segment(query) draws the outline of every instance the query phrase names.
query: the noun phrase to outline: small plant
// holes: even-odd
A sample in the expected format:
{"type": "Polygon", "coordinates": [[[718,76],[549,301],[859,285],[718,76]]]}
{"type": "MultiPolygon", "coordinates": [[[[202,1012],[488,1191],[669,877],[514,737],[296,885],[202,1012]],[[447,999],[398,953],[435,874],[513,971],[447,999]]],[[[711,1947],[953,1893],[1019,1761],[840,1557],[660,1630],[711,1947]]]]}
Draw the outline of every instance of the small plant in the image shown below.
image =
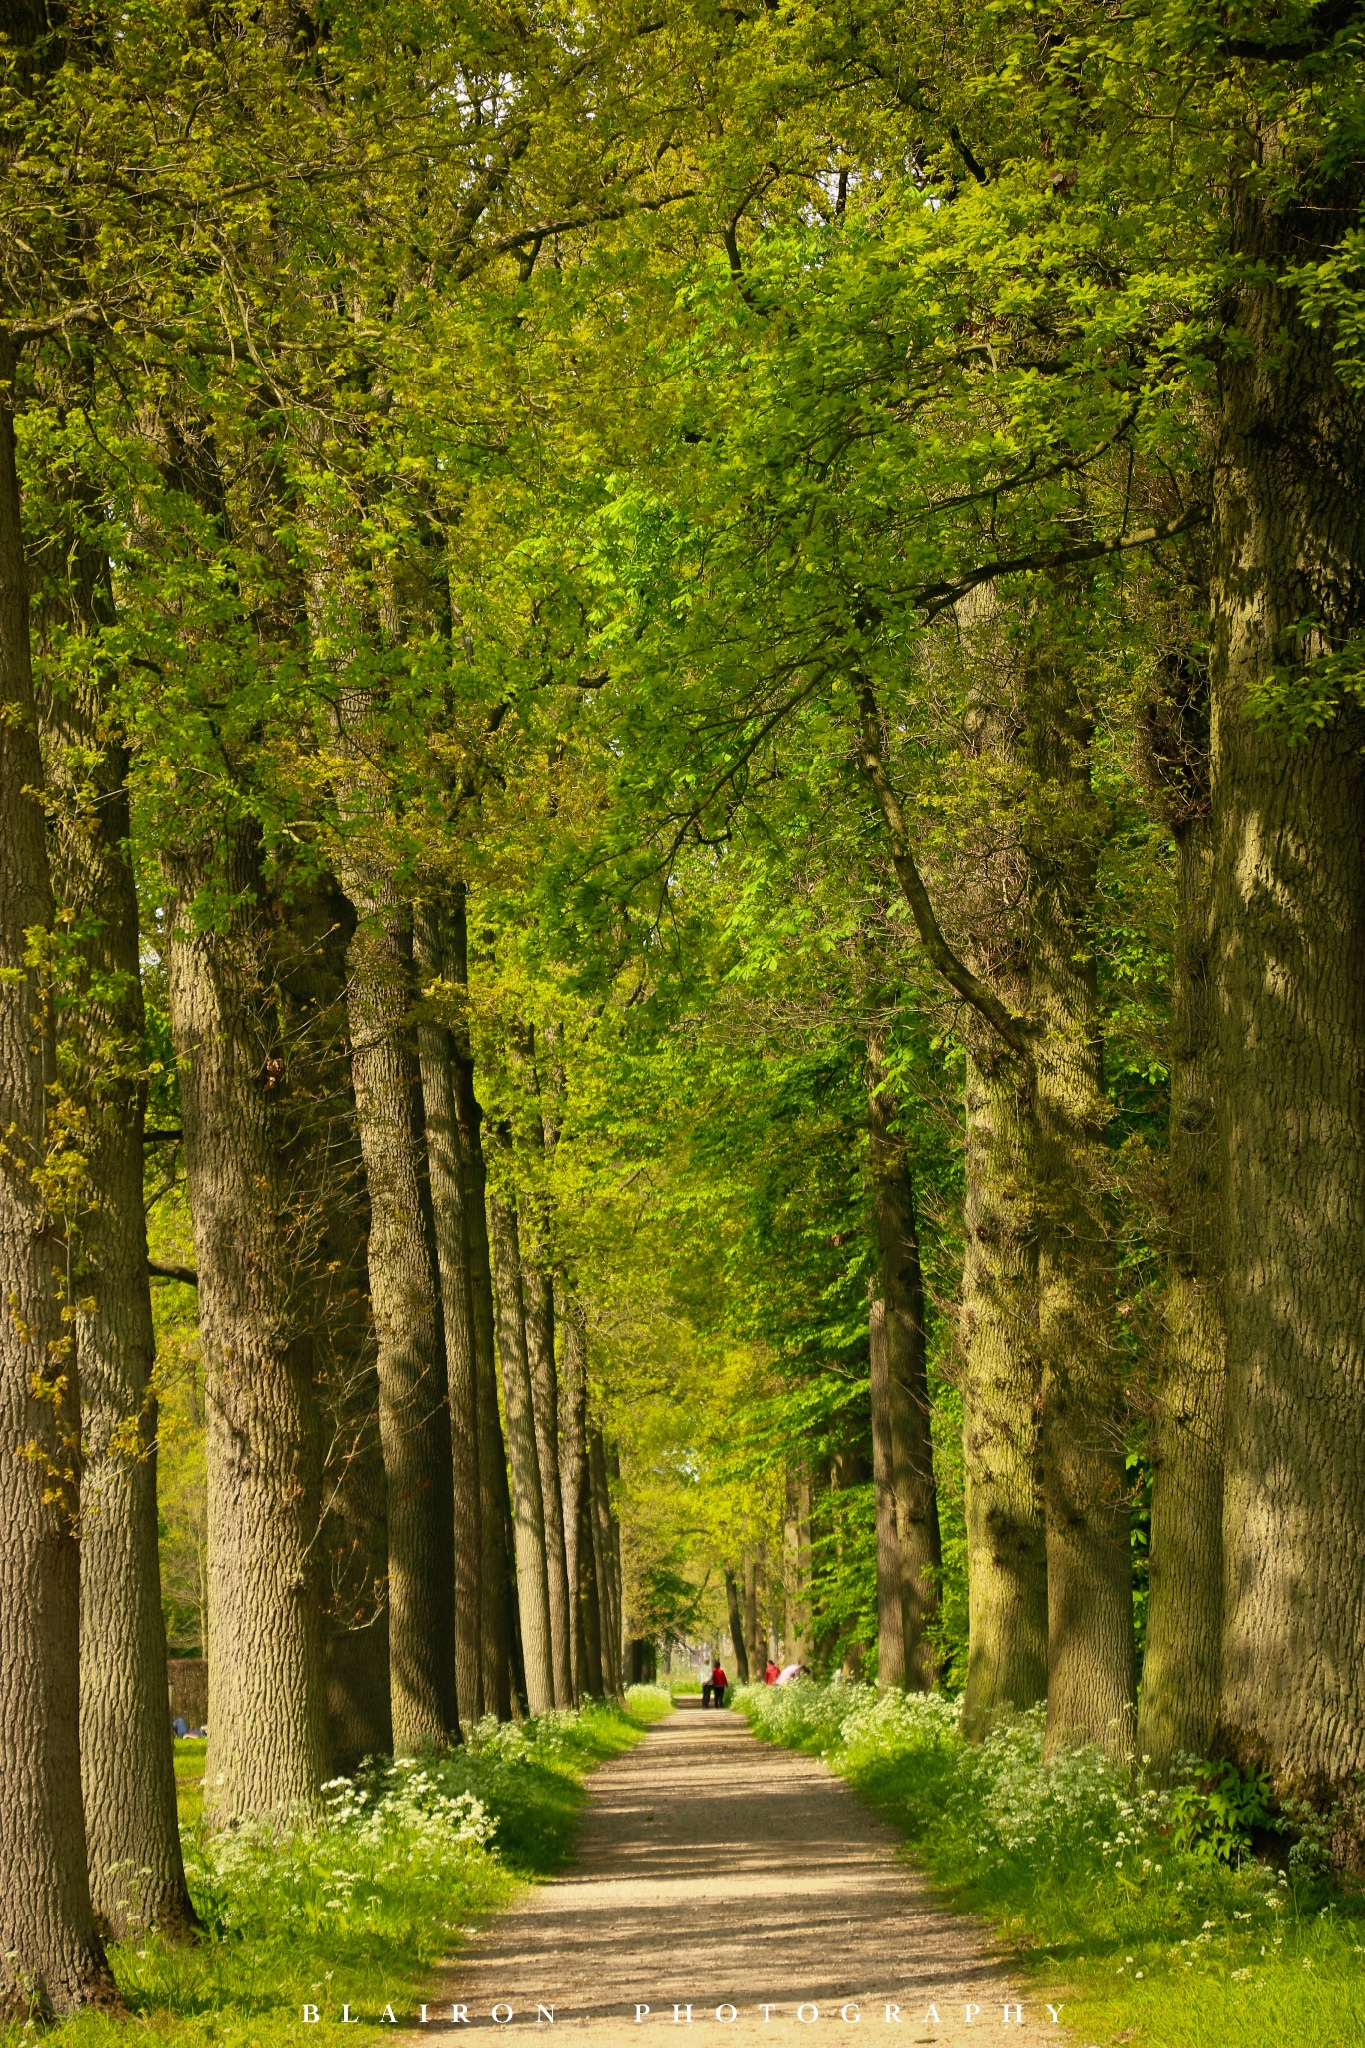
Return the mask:
{"type": "Polygon", "coordinates": [[[1269,1780],[1263,1772],[1239,1769],[1232,1761],[1198,1764],[1194,1778],[1172,1791],[1169,1807],[1172,1846],[1205,1861],[1227,1864],[1238,1862],[1252,1847],[1254,1830],[1272,1824],[1269,1780]]]}
{"type": "Polygon", "coordinates": [[[1332,1865],[1335,1840],[1343,1822],[1342,1807],[1338,1803],[1324,1811],[1302,1798],[1288,1797],[1280,1803],[1280,1821],[1284,1831],[1294,1837],[1288,1852],[1288,1866],[1292,1874],[1311,1883],[1318,1882],[1327,1877],[1332,1865]]]}

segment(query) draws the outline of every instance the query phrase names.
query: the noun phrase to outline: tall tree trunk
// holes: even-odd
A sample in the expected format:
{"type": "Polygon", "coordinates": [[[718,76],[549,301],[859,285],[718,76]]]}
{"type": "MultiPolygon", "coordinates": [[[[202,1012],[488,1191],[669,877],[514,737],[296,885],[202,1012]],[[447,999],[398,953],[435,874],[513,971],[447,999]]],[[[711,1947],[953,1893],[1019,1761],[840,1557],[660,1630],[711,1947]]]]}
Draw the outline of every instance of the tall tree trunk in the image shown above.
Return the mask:
{"type": "Polygon", "coordinates": [[[333,1771],[352,1773],[364,1757],[393,1752],[391,1693],[388,1641],[386,1488],[379,1420],[378,1378],[372,1358],[355,1360],[351,1385],[341,1393],[333,1419],[333,1440],[324,1475],[324,1541],[331,1570],[325,1606],[328,1715],[333,1771]]]}
{"type": "Polygon", "coordinates": [[[614,1445],[609,1446],[604,1442],[604,1456],[607,1481],[606,1498],[611,1548],[612,1593],[617,1635],[616,1661],[620,1690],[624,1690],[624,1651],[626,1636],[626,1618],[624,1604],[624,1581],[620,1516],[615,1504],[621,1496],[621,1470],[619,1454],[614,1445]]]}
{"type": "Polygon", "coordinates": [[[295,1262],[309,1281],[309,1321],[324,1442],[321,1546],[326,1565],[323,1610],[329,1729],[333,1771],[352,1771],[364,1756],[392,1752],[388,1618],[387,1498],[380,1433],[376,1343],[368,1289],[369,1210],[347,1031],[347,946],[355,926],[350,907],[334,877],[323,874],[289,890],[277,904],[276,971],[282,1033],[291,1050],[291,1071],[307,1096],[311,1166],[307,1253],[295,1262]]]}
{"type": "MultiPolygon", "coordinates": [[[[87,1163],[77,1294],[90,1305],[74,1323],[85,1459],[81,1485],[81,1764],[92,1899],[100,1923],[120,1939],[136,1926],[155,1926],[174,1936],[198,1926],[185,1883],[166,1702],[166,1638],[160,1594],[156,1468],[157,1413],[151,1382],[155,1356],[143,1202],[144,1020],[136,890],[128,856],[127,751],[110,731],[111,714],[87,656],[64,678],[56,645],[38,712],[52,806],[49,841],[55,896],[82,936],[81,986],[68,992],[62,1035],[74,1064],[69,1086],[84,1119],[81,1140],[87,1163]]],[[[60,562],[44,593],[52,626],[84,640],[113,617],[104,560],[80,535],[58,534],[60,562]]]]}
{"type": "MultiPolygon", "coordinates": [[[[963,1359],[964,1471],[969,1590],[969,1648],[961,1727],[971,1740],[983,1739],[995,1725],[1046,1698],[1048,1610],[1046,1540],[1040,1470],[1041,1356],[1039,1351],[1035,1102],[1032,1063],[974,1016],[966,1029],[964,1258],[959,1339],[963,1359]]],[[[1018,660],[997,595],[986,589],[963,601],[956,618],[972,681],[967,741],[974,772],[995,790],[1008,825],[968,851],[964,877],[974,963],[1018,1014],[1026,1007],[1028,987],[1027,925],[1018,908],[1027,892],[1027,861],[1018,820],[1011,815],[1022,779],[1018,660]]]]}
{"type": "Polygon", "coordinates": [[[275,926],[255,827],[238,823],[216,844],[175,859],[167,957],[172,1034],[180,1073],[187,1181],[196,1252],[200,1334],[204,1360],[208,1483],[209,1597],[213,1631],[205,1808],[215,1820],[305,1810],[315,1804],[329,1761],[319,1570],[321,1457],[309,1257],[301,1248],[300,1208],[312,1205],[311,1139],[292,1087],[288,1045],[280,1028],[272,938],[275,926]],[[219,929],[196,917],[196,898],[210,883],[231,906],[219,929]]]}
{"type": "Polygon", "coordinates": [[[876,1560],[877,1633],[877,1671],[879,1684],[903,1691],[905,1684],[905,1604],[902,1591],[891,1417],[892,1403],[884,1300],[875,1280],[869,1280],[869,1342],[876,1560]]]}
{"type": "Polygon", "coordinates": [[[834,1475],[834,1456],[832,1452],[814,1459],[811,1466],[811,1614],[812,1654],[817,1669],[823,1674],[833,1663],[841,1632],[825,1609],[832,1573],[836,1572],[842,1557],[842,1531],[834,1475]]]}
{"type": "MultiPolygon", "coordinates": [[[[875,1478],[872,1461],[864,1447],[846,1442],[832,1451],[830,1459],[830,1506],[841,1563],[846,1554],[847,1534],[850,1523],[849,1505],[837,1498],[873,1483],[875,1496],[875,1478]]],[[[840,1674],[861,1683],[865,1674],[865,1655],[863,1642],[855,1637],[846,1641],[840,1661],[840,1674]]]]}
{"type": "Polygon", "coordinates": [[[767,1618],[764,1610],[765,1602],[766,1557],[761,1545],[759,1553],[745,1560],[745,1615],[751,1667],[755,1672],[766,1668],[769,1654],[767,1618]]]}
{"type": "Polygon", "coordinates": [[[570,1603],[558,1447],[558,1400],[549,1194],[544,1179],[557,1134],[542,1104],[533,1031],[527,1026],[514,1033],[514,1077],[519,1087],[518,1152],[523,1162],[528,1187],[519,1212],[525,1335],[530,1373],[543,1506],[555,1705],[571,1706],[573,1695],[570,1603]]]}
{"type": "Polygon", "coordinates": [[[805,1665],[812,1655],[811,1628],[811,1491],[808,1471],[803,1467],[788,1467],[786,1478],[786,1511],[784,1525],[785,1572],[789,1654],[792,1660],[805,1665]]]}
{"type": "Polygon", "coordinates": [[[585,1484],[582,1490],[580,1504],[579,1571],[579,1605],[583,1617],[585,1662],[583,1690],[591,1697],[600,1698],[610,1689],[603,1653],[603,1625],[600,1588],[601,1581],[597,1558],[598,1544],[595,1507],[589,1458],[585,1450],[585,1484]]]}
{"type": "Polygon", "coordinates": [[[1105,1205],[1109,1109],[1103,1087],[1101,1023],[1092,940],[1097,850],[1104,821],[1090,782],[1091,724],[1071,648],[1052,644],[1045,624],[1038,629],[1025,657],[1025,701],[1034,784],[1029,867],[1029,993],[1035,1039],[1039,1250],[1039,1343],[1043,1364],[1041,1447],[1047,1538],[1048,1616],[1048,1751],[1098,1741],[1125,1755],[1132,1747],[1136,1690],[1129,1493],[1123,1435],[1123,1397],[1114,1320],[1114,1272],[1105,1205]]]}
{"type": "Polygon", "coordinates": [[[923,1285],[913,1191],[903,1138],[893,1129],[899,1110],[887,1072],[885,1023],[880,1018],[868,1032],[868,1108],[871,1178],[880,1254],[893,1486],[895,1491],[900,1594],[903,1608],[902,1682],[908,1690],[931,1690],[937,1673],[929,1631],[938,1619],[941,1546],[934,1474],[923,1285]]]}
{"type": "Polygon", "coordinates": [[[390,1754],[393,1749],[388,1619],[387,1493],[379,1421],[379,1389],[365,1271],[363,1215],[329,1216],[321,1271],[328,1279],[320,1316],[330,1442],[324,1459],[323,1488],[324,1507],[323,1544],[329,1567],[324,1609],[328,1713],[333,1772],[351,1773],[365,1756],[390,1754]]]}
{"type": "Polygon", "coordinates": [[[1046,1698],[1048,1677],[1047,1555],[1039,1477],[1038,1418],[1042,1391],[1037,1325],[1037,1286],[1032,1115],[1028,1080],[1019,1063],[984,1045],[967,1060],[965,1249],[960,1329],[965,1358],[963,1435],[969,1587],[969,1648],[961,1727],[969,1739],[982,1740],[998,1722],[1046,1698]]]}
{"type": "MultiPolygon", "coordinates": [[[[1280,277],[1356,230],[1364,182],[1359,171],[1285,196],[1280,165],[1248,169],[1234,187],[1233,255],[1247,270],[1228,313],[1247,346],[1225,365],[1215,475],[1212,678],[1216,952],[1227,1351],[1224,1531],[1225,1590],[1219,1742],[1239,1761],[1269,1763],[1278,1783],[1328,1797],[1355,1784],[1365,1768],[1365,1440],[1359,1421],[1365,1409],[1365,1007],[1365,717],[1353,704],[1292,742],[1253,702],[1275,671],[1357,642],[1365,627],[1365,399],[1340,380],[1332,321],[1308,328],[1280,277]]],[[[1272,155],[1276,131],[1265,129],[1257,147],[1272,155]]]]}
{"type": "Polygon", "coordinates": [[[74,1460],[81,1421],[53,1271],[57,1253],[31,1172],[45,1157],[52,1046],[40,973],[28,965],[28,932],[52,930],[53,900],[40,798],[42,772],[30,662],[28,582],[21,531],[12,411],[15,353],[0,347],[0,971],[0,1264],[8,1304],[0,1322],[0,1867],[0,2017],[20,2020],[118,1999],[92,1914],[81,1798],[79,1735],[79,1591],[74,1460]]]}
{"type": "Polygon", "coordinates": [[[526,1336],[543,1503],[555,1705],[567,1708],[573,1700],[571,1623],[564,1512],[561,1487],[557,1420],[559,1404],[555,1352],[553,1280],[549,1272],[522,1259],[526,1336]]]}
{"type": "Polygon", "coordinates": [[[456,1726],[450,1431],[444,1337],[435,1269],[425,1139],[412,1013],[415,994],[410,913],[387,886],[375,883],[348,862],[341,878],[359,920],[348,951],[352,1070],[370,1206],[368,1269],[378,1348],[381,1431],[388,1491],[389,1615],[392,1716],[395,1748],[406,1754],[441,1745],[456,1726]]]}
{"type": "MultiPolygon", "coordinates": [[[[1137,1749],[1162,1769],[1176,1751],[1207,1756],[1217,1721],[1223,1597],[1222,1517],[1225,1379],[1221,1215],[1217,1146],[1215,1043],[1217,1026],[1210,975],[1212,945],[1213,841],[1206,780],[1190,788],[1189,763],[1203,757],[1205,735],[1179,730],[1167,750],[1172,761],[1154,760],[1178,849],[1172,1016],[1169,1185],[1171,1242],[1165,1306],[1165,1342],[1152,1429],[1152,1511],[1146,1641],[1139,1701],[1137,1749]]],[[[1188,703],[1171,708],[1188,725],[1188,703]]]]}
{"type": "Polygon", "coordinates": [[[618,1699],[622,1694],[621,1619],[617,1596],[615,1546],[605,1445],[600,1429],[593,1428],[589,1438],[589,1462],[604,1690],[618,1699]]]}
{"type": "Polygon", "coordinates": [[[530,1371],[527,1355],[520,1253],[516,1213],[509,1202],[490,1192],[489,1211],[497,1308],[498,1351],[501,1364],[512,1488],[517,1591],[528,1708],[533,1715],[544,1713],[555,1705],[543,1503],[530,1371]]]}
{"type": "Polygon", "coordinates": [[[747,1685],[752,1681],[737,1583],[734,1572],[727,1566],[724,1571],[729,1625],[738,1679],[741,1684],[747,1685]]]}
{"type": "MultiPolygon", "coordinates": [[[[456,1096],[456,1044],[450,1028],[430,1002],[419,1012],[418,1035],[433,1216],[443,1312],[450,1418],[455,1569],[456,1688],[461,1722],[468,1728],[484,1713],[482,1654],[482,1554],[475,1314],[467,1188],[471,1177],[464,1157],[456,1096]]],[[[441,904],[429,903],[418,909],[415,932],[418,961],[425,978],[457,985],[465,979],[453,957],[451,919],[441,904]]]]}
{"type": "MultiPolygon", "coordinates": [[[[511,1715],[509,1619],[512,1593],[511,1520],[506,1457],[498,1403],[494,1304],[486,1203],[486,1172],[481,1133],[482,1111],[475,1094],[473,1061],[466,1032],[455,1032],[455,1099],[465,1177],[464,1197],[473,1331],[480,1504],[480,1619],[483,1710],[507,1721],[511,1715]]],[[[452,962],[457,982],[467,984],[464,902],[458,898],[453,921],[452,962]]]]}
{"type": "MultiPolygon", "coordinates": [[[[846,1563],[849,1555],[849,1531],[862,1527],[862,1516],[857,1516],[857,1504],[844,1497],[871,1485],[876,1500],[876,1484],[872,1462],[865,1444],[840,1444],[829,1456],[829,1502],[839,1563],[846,1563]]],[[[840,1674],[862,1683],[866,1674],[866,1655],[861,1639],[850,1635],[844,1643],[839,1663],[840,1674]]]]}
{"type": "Polygon", "coordinates": [[[588,1651],[583,1593],[585,1562],[582,1549],[583,1503],[589,1489],[586,1413],[587,1409],[586,1334],[582,1308],[567,1286],[562,1287],[559,1323],[563,1334],[563,1372],[560,1383],[561,1417],[560,1447],[562,1507],[565,1537],[566,1575],[572,1595],[572,1689],[575,1702],[588,1691],[588,1651]]]}

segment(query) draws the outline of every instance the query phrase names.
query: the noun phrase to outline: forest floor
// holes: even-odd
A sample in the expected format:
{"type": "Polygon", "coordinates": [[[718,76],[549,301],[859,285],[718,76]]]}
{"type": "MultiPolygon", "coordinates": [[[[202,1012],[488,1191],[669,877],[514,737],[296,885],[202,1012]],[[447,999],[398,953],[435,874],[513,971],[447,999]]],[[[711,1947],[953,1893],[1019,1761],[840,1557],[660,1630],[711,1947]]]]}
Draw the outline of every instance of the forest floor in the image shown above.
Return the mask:
{"type": "Polygon", "coordinates": [[[684,1698],[636,1749],[602,1766],[593,1777],[575,1862],[565,1875],[525,1896],[472,1941],[433,1988],[425,2034],[464,2032],[453,2012],[466,2008],[468,2028],[510,2032],[568,2026],[584,2048],[648,2047],[641,2030],[687,2026],[721,2048],[821,2044],[861,2026],[888,2043],[935,2042],[946,2048],[995,2039],[1015,2048],[1068,2038],[1064,2013],[1054,2021],[1037,1979],[1025,1993],[981,1923],[937,1908],[925,1880],[897,1856],[899,1839],[820,1760],[758,1742],[740,1715],[684,1698]]]}

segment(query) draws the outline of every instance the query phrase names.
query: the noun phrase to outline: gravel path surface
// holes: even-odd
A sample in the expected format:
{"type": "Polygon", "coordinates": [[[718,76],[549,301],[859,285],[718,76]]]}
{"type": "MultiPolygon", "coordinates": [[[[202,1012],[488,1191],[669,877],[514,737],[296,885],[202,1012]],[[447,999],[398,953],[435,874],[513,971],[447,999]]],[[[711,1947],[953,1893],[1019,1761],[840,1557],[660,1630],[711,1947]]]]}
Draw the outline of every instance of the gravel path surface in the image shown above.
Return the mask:
{"type": "Polygon", "coordinates": [[[1045,2041],[1075,2044],[1041,1998],[1013,1986],[978,1925],[933,1907],[924,1880],[895,1858],[896,1839],[819,1760],[759,1743],[738,1714],[686,1700],[638,1746],[593,1775],[575,1864],[562,1878],[534,1889],[481,1933],[441,1980],[424,2034],[484,2031],[570,2030],[580,2048],[758,2048],[830,2048],[834,2038],[852,2048],[908,2048],[918,2043],[1036,2048],[1045,2041]]]}

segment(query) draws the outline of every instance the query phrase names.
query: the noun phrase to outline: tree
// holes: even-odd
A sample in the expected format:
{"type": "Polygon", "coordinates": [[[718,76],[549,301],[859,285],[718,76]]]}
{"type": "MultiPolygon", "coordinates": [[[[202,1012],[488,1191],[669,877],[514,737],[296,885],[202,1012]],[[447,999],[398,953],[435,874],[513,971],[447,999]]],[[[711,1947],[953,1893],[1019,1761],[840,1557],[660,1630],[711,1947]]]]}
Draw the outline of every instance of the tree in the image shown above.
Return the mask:
{"type": "Polygon", "coordinates": [[[545,1522],[531,1376],[527,1350],[522,1267],[517,1212],[505,1194],[490,1193],[489,1215],[497,1307],[497,1330],[511,1471],[517,1594],[529,1710],[534,1714],[546,1712],[555,1704],[552,1642],[546,1564],[545,1522]]]}
{"type": "Polygon", "coordinates": [[[48,1170],[62,1171],[49,1119],[52,1037],[48,987],[53,900],[41,805],[42,769],[31,668],[28,592],[14,436],[16,349],[8,337],[0,348],[0,786],[0,1125],[5,1134],[0,1173],[0,1261],[8,1307],[0,1332],[0,1396],[3,1402],[0,1508],[5,1536],[0,1555],[0,1681],[5,1760],[0,1797],[0,1852],[7,1874],[0,1911],[0,2007],[15,2019],[120,2002],[93,1920],[80,1789],[78,1669],[80,1616],[77,1543],[79,1414],[71,1341],[65,1332],[44,1183],[48,1170]]]}
{"type": "Polygon", "coordinates": [[[391,890],[379,891],[350,874],[346,886],[359,918],[348,956],[353,1076],[369,1198],[368,1271],[377,1336],[380,1422],[387,1490],[389,1624],[393,1733],[400,1752],[440,1745],[457,1725],[450,1407],[417,1047],[412,1018],[415,990],[411,912],[391,890]]]}
{"type": "MultiPolygon", "coordinates": [[[[1357,483],[1365,456],[1365,417],[1359,392],[1340,375],[1331,320],[1309,323],[1295,281],[1357,230],[1363,186],[1306,132],[1282,171],[1264,142],[1250,143],[1233,164],[1229,228],[1234,281],[1227,322],[1245,341],[1223,378],[1214,457],[1214,527],[1211,541],[1215,974],[1227,1321],[1223,1631],[1219,1739],[1238,1760],[1270,1761],[1279,1782],[1321,1794],[1347,1784],[1365,1763],[1365,1698],[1358,1655],[1360,1565],[1365,1559],[1365,1475],[1351,1418],[1365,1395],[1365,1328],[1352,1248],[1365,1207],[1365,1155],[1356,1075],[1365,1041],[1358,953],[1362,878],[1353,851],[1365,812],[1361,715],[1354,703],[1333,703],[1295,740],[1256,714],[1257,699],[1287,660],[1294,692],[1309,690],[1360,633],[1365,541],[1357,483]]],[[[1328,84],[1352,106],[1359,82],[1352,30],[1332,47],[1328,84]]],[[[1289,120],[1304,72],[1270,53],[1273,109],[1289,120]]]]}
{"type": "Polygon", "coordinates": [[[868,1112],[873,1203],[880,1257],[880,1293],[874,1302],[872,1406],[874,1453],[881,1437],[893,1502],[894,1561],[889,1603],[883,1604],[881,1506],[879,1500],[879,1680],[913,1690],[931,1690],[935,1674],[930,1632],[938,1614],[937,1574],[942,1562],[934,1475],[926,1353],[925,1307],[914,1199],[904,1141],[894,1129],[898,1108],[888,1068],[885,1019],[877,1018],[868,1035],[868,1112]],[[879,1399],[879,1374],[885,1373],[885,1394],[879,1399]],[[886,1354],[879,1370],[878,1349],[886,1354]]]}
{"type": "Polygon", "coordinates": [[[427,1152],[445,1342],[451,1444],[454,1557],[456,1689],[461,1726],[475,1726],[485,1709],[481,1644],[484,1600],[473,1250],[468,1204],[468,1176],[456,1099],[456,1046],[453,1033],[431,999],[439,982],[453,988],[452,931],[463,909],[438,898],[417,908],[416,947],[427,998],[417,1025],[427,1152]]]}
{"type": "Polygon", "coordinates": [[[88,486],[47,510],[54,526],[30,552],[37,575],[45,642],[38,713],[49,809],[48,844],[59,914],[73,949],[62,990],[58,1056],[80,1129],[74,1134],[84,1158],[82,1209],[76,1232],[74,1349],[86,1449],[81,1477],[81,1761],[92,1898],[102,1924],[120,1937],[136,1926],[156,1926],[175,1936],[198,1926],[185,1881],[165,1698],[166,1639],[158,1571],[157,1404],[151,1387],[155,1353],[143,1203],[144,1025],[136,890],[130,860],[128,758],[96,640],[113,615],[107,561],[89,530],[95,511],[88,486]]]}
{"type": "Polygon", "coordinates": [[[1186,644],[1179,619],[1144,713],[1148,771],[1155,798],[1174,835],[1177,855],[1170,1098],[1169,1274],[1165,1303],[1165,1353],[1157,1387],[1152,1439],[1152,1514],[1147,1625],[1137,1733],[1138,1751],[1162,1768],[1176,1751],[1203,1756],[1211,1750],[1218,1712],[1223,1601],[1223,1505],[1226,1366],[1217,1118],[1216,1018],[1212,978],[1213,839],[1209,805],[1207,673],[1186,644]]]}
{"type": "Polygon", "coordinates": [[[200,1326],[204,1355],[209,1485],[209,1598],[213,1624],[206,1807],[222,1819],[314,1807],[330,1764],[317,1535],[322,1511],[322,1450],[313,1331],[311,1232],[316,1229],[317,1162],[308,1126],[306,1082],[281,1024],[274,913],[257,832],[248,820],[230,827],[225,846],[186,850],[172,865],[167,947],[171,1023],[180,1075],[188,1189],[195,1236],[200,1326]],[[195,910],[210,879],[218,883],[228,907],[219,928],[199,926],[195,910]]]}

